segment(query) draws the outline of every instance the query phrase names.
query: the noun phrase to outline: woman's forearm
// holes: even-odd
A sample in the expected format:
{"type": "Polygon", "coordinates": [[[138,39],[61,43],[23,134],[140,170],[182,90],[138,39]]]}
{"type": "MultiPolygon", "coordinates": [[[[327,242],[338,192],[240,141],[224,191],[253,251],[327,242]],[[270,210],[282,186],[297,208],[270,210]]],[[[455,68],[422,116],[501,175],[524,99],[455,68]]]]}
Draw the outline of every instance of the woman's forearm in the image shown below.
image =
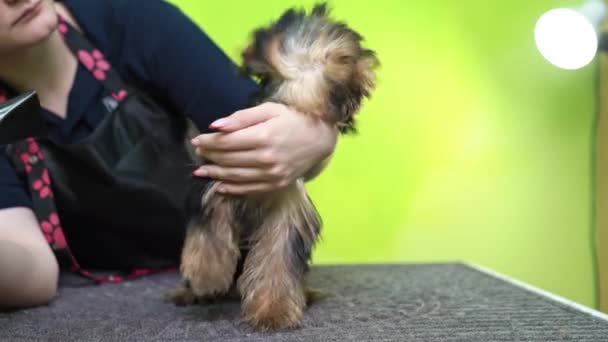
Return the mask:
{"type": "Polygon", "coordinates": [[[12,241],[0,240],[0,308],[19,308],[44,305],[50,302],[55,296],[57,290],[58,268],[53,255],[47,251],[39,248],[22,245],[12,241]]]}

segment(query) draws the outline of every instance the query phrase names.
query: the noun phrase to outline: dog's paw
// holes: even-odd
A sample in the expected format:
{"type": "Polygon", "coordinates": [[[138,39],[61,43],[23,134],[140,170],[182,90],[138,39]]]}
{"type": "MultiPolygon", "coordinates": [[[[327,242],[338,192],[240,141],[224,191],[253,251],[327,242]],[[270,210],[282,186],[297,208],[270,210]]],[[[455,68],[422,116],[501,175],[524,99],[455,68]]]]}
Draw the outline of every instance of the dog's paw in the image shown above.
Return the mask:
{"type": "MultiPolygon", "coordinates": [[[[232,284],[240,253],[239,249],[233,246],[233,242],[228,242],[228,237],[220,236],[215,232],[210,234],[209,229],[196,228],[197,233],[191,233],[187,239],[182,254],[182,260],[180,268],[180,273],[182,277],[196,297],[213,297],[220,296],[228,292],[232,284]]],[[[231,229],[230,227],[224,227],[223,231],[231,229]]]]}
{"type": "Polygon", "coordinates": [[[227,293],[231,286],[233,279],[233,274],[218,267],[212,267],[207,263],[199,263],[190,268],[184,268],[183,277],[189,284],[189,289],[195,297],[211,298],[221,296],[227,293]]]}
{"type": "Polygon", "coordinates": [[[307,287],[304,291],[305,292],[306,304],[308,306],[324,300],[328,297],[329,297],[329,294],[319,289],[307,287]]]}
{"type": "Polygon", "coordinates": [[[268,311],[254,315],[247,315],[242,319],[254,329],[258,331],[276,331],[294,329],[301,327],[302,315],[297,310],[285,308],[281,308],[284,310],[268,311]]]}
{"type": "Polygon", "coordinates": [[[166,296],[166,300],[178,306],[186,306],[195,304],[198,302],[197,298],[190,288],[184,285],[180,285],[180,286],[169,292],[166,296]]]}
{"type": "Polygon", "coordinates": [[[243,305],[242,319],[256,330],[261,331],[273,331],[299,328],[303,319],[305,304],[304,294],[296,292],[291,293],[292,297],[284,297],[279,298],[272,296],[271,291],[265,291],[266,293],[260,293],[252,298],[245,298],[243,305]]]}

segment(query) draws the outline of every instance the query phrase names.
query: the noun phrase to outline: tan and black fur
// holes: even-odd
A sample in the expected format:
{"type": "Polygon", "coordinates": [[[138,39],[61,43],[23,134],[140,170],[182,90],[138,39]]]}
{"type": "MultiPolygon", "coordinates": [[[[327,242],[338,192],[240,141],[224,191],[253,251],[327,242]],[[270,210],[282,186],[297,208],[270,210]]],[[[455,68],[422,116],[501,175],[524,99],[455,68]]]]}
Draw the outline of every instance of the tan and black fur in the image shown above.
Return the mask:
{"type": "MultiPolygon", "coordinates": [[[[194,178],[188,213],[191,218],[182,255],[181,272],[185,283],[171,295],[176,304],[191,304],[200,299],[225,295],[230,291],[238,291],[242,300],[242,318],[256,329],[279,329],[297,327],[301,323],[306,303],[305,289],[303,283],[312,249],[320,234],[321,220],[304,187],[305,179],[300,179],[285,189],[257,196],[237,197],[224,196],[215,192],[217,183],[194,178]]],[[[287,10],[276,23],[254,32],[252,42],[243,53],[243,72],[258,79],[262,86],[254,104],[269,102],[281,103],[294,108],[300,112],[331,123],[344,134],[355,130],[354,116],[359,111],[363,98],[369,97],[375,85],[374,70],[378,63],[374,52],[361,46],[362,37],[342,23],[331,21],[325,5],[316,5],[310,15],[295,9],[287,10]]],[[[325,166],[324,161],[310,172],[317,173],[325,166]]]]}

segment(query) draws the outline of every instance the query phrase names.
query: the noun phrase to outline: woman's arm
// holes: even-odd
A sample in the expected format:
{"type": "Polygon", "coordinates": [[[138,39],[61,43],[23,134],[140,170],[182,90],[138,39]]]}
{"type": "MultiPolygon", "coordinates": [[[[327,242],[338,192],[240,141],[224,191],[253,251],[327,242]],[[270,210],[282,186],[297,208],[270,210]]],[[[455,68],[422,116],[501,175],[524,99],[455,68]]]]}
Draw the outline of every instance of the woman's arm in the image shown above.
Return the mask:
{"type": "Polygon", "coordinates": [[[224,184],[218,189],[227,193],[242,194],[275,190],[286,186],[295,180],[308,174],[311,169],[325,160],[334,150],[337,138],[337,130],[328,124],[278,104],[265,104],[248,109],[249,99],[259,86],[250,79],[238,76],[237,67],[207,35],[184,14],[172,5],[161,1],[149,1],[145,7],[141,6],[133,25],[138,40],[128,44],[142,54],[143,68],[139,72],[178,112],[190,117],[204,134],[193,142],[203,157],[215,163],[200,170],[198,174],[218,179],[224,184]],[[209,133],[209,124],[219,132],[209,133]]]}
{"type": "Polygon", "coordinates": [[[126,5],[124,46],[128,55],[134,57],[129,59],[137,62],[127,67],[146,88],[150,89],[155,97],[165,103],[178,115],[185,115],[194,121],[201,132],[209,132],[208,127],[213,121],[247,107],[253,93],[259,88],[252,79],[238,75],[238,67],[206,33],[175,5],[161,0],[150,0],[142,4],[137,1],[127,1],[126,5]]]}
{"type": "Polygon", "coordinates": [[[56,296],[59,268],[56,260],[48,244],[41,233],[38,223],[31,209],[22,207],[0,209],[0,308],[21,308],[48,304],[56,296]]]}
{"type": "Polygon", "coordinates": [[[57,287],[58,271],[57,262],[49,246],[40,229],[39,224],[31,208],[31,203],[26,189],[5,154],[0,151],[0,308],[13,307],[24,307],[42,305],[48,303],[55,295],[57,287]]]}

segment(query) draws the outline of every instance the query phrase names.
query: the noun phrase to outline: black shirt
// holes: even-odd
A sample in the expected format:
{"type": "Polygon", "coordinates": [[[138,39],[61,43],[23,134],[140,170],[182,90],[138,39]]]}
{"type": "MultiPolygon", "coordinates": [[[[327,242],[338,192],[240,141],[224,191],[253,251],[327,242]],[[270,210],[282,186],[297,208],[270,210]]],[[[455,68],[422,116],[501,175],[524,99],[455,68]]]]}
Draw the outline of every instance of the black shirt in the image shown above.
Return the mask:
{"type": "MultiPolygon", "coordinates": [[[[229,115],[235,111],[246,107],[251,95],[258,87],[251,79],[239,77],[234,63],[203,31],[175,6],[162,0],[64,0],[63,2],[73,15],[86,36],[105,56],[126,82],[136,86],[172,112],[189,117],[203,133],[208,131],[208,125],[217,118],[229,115]]],[[[107,112],[102,102],[103,86],[80,63],[69,95],[67,117],[63,119],[43,109],[44,117],[51,130],[51,139],[60,142],[76,142],[91,133],[107,112]]],[[[0,157],[0,209],[19,206],[32,207],[26,185],[18,176],[13,165],[2,151],[0,157]]]]}

